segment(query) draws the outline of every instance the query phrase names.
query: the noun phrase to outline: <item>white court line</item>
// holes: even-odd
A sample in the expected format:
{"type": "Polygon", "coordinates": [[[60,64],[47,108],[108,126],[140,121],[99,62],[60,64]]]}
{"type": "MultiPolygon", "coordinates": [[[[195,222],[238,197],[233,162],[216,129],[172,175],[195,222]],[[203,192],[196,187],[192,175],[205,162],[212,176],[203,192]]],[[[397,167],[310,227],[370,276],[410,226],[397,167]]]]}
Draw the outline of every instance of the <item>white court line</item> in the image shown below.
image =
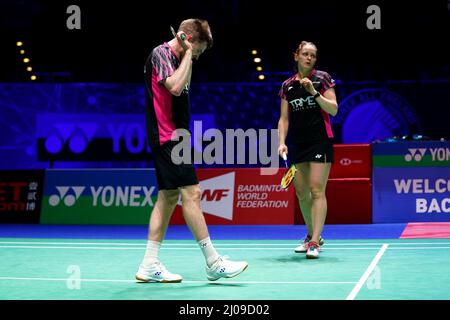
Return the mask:
{"type": "MultiPolygon", "coordinates": [[[[0,241],[0,244],[37,244],[60,245],[106,245],[129,246],[146,246],[146,243],[124,243],[92,242],[60,242],[18,241],[0,241]]],[[[291,246],[295,245],[299,242],[285,243],[241,243],[237,244],[229,243],[214,243],[214,246],[281,246],[291,246]]],[[[404,242],[406,243],[399,242],[387,243],[393,245],[450,245],[450,242],[404,242]]],[[[381,243],[326,243],[325,246],[363,246],[368,245],[379,246],[385,243],[385,242],[381,243]]],[[[195,242],[191,243],[171,243],[163,242],[163,246],[198,246],[195,242]]]]}
{"type": "Polygon", "coordinates": [[[382,246],[360,279],[356,285],[347,297],[346,300],[354,300],[356,296],[359,292],[364,284],[367,280],[370,275],[371,274],[384,253],[389,246],[389,244],[383,244],[382,246]]]}
{"type": "Polygon", "coordinates": [[[450,247],[444,246],[445,247],[436,246],[430,247],[426,246],[428,247],[391,247],[388,249],[393,250],[416,250],[420,249],[420,250],[437,249],[446,249],[450,248],[450,247]]]}
{"type": "MultiPolygon", "coordinates": [[[[0,241],[0,244],[37,244],[58,245],[108,245],[129,246],[146,246],[146,243],[118,243],[98,242],[31,242],[33,241],[26,242],[18,241],[20,242],[6,241],[0,241]]],[[[191,244],[178,244],[181,245],[193,245],[191,244]]],[[[168,244],[164,243],[163,245],[170,245],[172,244],[168,244]]]]}
{"type": "MultiPolygon", "coordinates": [[[[293,281],[228,281],[220,283],[229,284],[355,284],[355,282],[333,282],[319,281],[315,282],[293,281]]],[[[65,281],[72,280],[69,278],[35,278],[13,277],[0,277],[0,280],[25,281],[65,281]]],[[[107,279],[76,279],[82,282],[115,282],[136,283],[140,283],[135,280],[107,279]]],[[[182,283],[200,283],[198,284],[207,283],[214,283],[210,281],[207,281],[183,280],[182,283]]]]}
{"type": "MultiPolygon", "coordinates": [[[[0,246],[0,248],[9,248],[30,249],[69,249],[98,250],[143,250],[146,248],[142,247],[137,248],[129,247],[91,247],[73,246],[75,247],[67,246],[0,246]]],[[[185,249],[192,249],[190,248],[180,248],[180,250],[185,249]]],[[[171,249],[176,249],[174,248],[168,248],[171,249]]]]}
{"type": "MultiPolygon", "coordinates": [[[[0,246],[0,248],[33,249],[72,249],[95,250],[144,250],[144,247],[94,247],[72,246],[0,246]]],[[[267,251],[274,250],[283,250],[290,251],[294,248],[272,248],[250,247],[230,248],[232,247],[220,247],[221,250],[263,250],[267,251]]],[[[421,250],[444,249],[450,249],[450,246],[436,246],[430,247],[392,247],[389,249],[396,250],[421,250]]],[[[377,247],[370,247],[334,248],[327,248],[329,247],[321,249],[321,251],[342,250],[377,250],[377,247]]],[[[161,250],[198,250],[199,246],[189,247],[190,248],[184,247],[162,247],[161,250]]]]}
{"type": "MultiPolygon", "coordinates": [[[[72,249],[95,250],[145,250],[145,247],[94,247],[90,246],[86,247],[80,246],[19,246],[0,246],[0,248],[8,248],[31,249],[72,249]]],[[[252,247],[240,247],[236,248],[226,247],[220,247],[221,250],[290,250],[288,251],[295,250],[292,248],[274,248],[252,247]]],[[[322,249],[323,251],[332,250],[375,250],[379,248],[375,247],[370,247],[364,248],[358,247],[360,248],[330,248],[322,249]]],[[[199,246],[194,246],[192,247],[161,247],[161,250],[199,250],[199,246]]]]}

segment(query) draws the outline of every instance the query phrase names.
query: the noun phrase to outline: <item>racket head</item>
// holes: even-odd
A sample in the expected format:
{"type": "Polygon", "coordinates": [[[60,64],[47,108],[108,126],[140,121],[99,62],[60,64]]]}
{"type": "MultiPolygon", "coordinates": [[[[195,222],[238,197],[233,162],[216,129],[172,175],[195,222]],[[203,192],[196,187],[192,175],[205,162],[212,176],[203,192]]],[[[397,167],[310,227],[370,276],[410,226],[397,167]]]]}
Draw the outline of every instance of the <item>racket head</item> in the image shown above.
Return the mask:
{"type": "Polygon", "coordinates": [[[283,189],[287,189],[291,184],[295,176],[297,169],[295,165],[296,164],[292,164],[288,170],[284,173],[281,182],[281,186],[283,189]]]}

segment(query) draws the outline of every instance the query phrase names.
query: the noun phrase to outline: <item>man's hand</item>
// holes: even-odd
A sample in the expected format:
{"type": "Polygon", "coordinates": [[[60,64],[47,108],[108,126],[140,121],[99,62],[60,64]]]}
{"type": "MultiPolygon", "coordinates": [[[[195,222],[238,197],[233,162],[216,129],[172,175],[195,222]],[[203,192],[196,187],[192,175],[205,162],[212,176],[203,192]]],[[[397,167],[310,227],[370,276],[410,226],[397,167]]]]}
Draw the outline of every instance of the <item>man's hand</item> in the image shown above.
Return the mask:
{"type": "Polygon", "coordinates": [[[191,37],[190,35],[186,35],[183,31],[179,31],[177,34],[172,26],[170,26],[170,31],[171,29],[172,34],[177,40],[183,48],[186,51],[190,49],[192,50],[192,46],[189,42],[189,40],[191,37]]]}
{"type": "Polygon", "coordinates": [[[176,35],[176,37],[178,41],[185,51],[192,50],[192,45],[189,41],[189,40],[191,37],[190,35],[186,35],[183,31],[179,31],[176,35]]]}

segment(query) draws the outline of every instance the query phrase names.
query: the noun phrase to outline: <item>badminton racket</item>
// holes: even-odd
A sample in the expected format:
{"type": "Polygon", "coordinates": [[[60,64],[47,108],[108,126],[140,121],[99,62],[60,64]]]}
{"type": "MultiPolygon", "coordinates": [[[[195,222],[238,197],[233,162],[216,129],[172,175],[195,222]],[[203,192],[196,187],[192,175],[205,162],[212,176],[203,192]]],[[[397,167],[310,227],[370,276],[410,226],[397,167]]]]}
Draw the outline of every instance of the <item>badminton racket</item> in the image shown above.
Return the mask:
{"type": "Polygon", "coordinates": [[[287,156],[285,152],[284,154],[283,152],[282,157],[285,163],[285,170],[286,170],[281,180],[281,186],[283,189],[287,189],[291,184],[294,179],[297,169],[294,163],[293,165],[289,166],[287,160],[287,156]]]}

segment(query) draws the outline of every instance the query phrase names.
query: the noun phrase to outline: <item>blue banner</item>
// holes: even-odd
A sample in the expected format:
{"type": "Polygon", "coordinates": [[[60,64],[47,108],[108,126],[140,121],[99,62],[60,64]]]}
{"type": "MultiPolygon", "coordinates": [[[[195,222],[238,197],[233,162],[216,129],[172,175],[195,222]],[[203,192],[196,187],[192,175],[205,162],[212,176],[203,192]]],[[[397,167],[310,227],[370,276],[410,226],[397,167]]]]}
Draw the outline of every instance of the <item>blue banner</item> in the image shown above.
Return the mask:
{"type": "Polygon", "coordinates": [[[428,222],[437,222],[450,221],[450,167],[436,168],[438,167],[430,168],[374,168],[373,175],[373,223],[428,222]]]}
{"type": "MultiPolygon", "coordinates": [[[[36,115],[36,135],[38,161],[100,161],[104,160],[143,161],[150,159],[151,150],[147,142],[145,115],[133,114],[75,114],[46,113],[36,115]]],[[[205,130],[214,127],[214,114],[193,114],[191,118],[191,133],[201,136],[205,130]],[[196,132],[194,125],[195,120],[201,123],[200,132],[196,132]]],[[[202,150],[197,141],[193,141],[195,148],[202,150]]]]}

